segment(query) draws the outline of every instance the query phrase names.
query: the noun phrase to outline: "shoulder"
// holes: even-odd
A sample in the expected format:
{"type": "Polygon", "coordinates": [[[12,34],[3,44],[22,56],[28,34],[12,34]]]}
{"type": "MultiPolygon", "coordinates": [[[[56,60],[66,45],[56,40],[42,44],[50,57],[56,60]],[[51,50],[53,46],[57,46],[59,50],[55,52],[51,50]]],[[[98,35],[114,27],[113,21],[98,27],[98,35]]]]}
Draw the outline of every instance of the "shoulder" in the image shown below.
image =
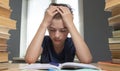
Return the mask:
{"type": "Polygon", "coordinates": [[[73,47],[74,49],[74,44],[71,37],[67,37],[67,39],[65,41],[65,45],[68,47],[73,47]]]}
{"type": "Polygon", "coordinates": [[[67,37],[67,39],[65,41],[65,50],[70,52],[74,54],[75,52],[75,47],[71,37],[67,37]]]}
{"type": "Polygon", "coordinates": [[[51,44],[52,41],[51,40],[49,36],[44,36],[43,42],[42,45],[44,47],[49,46],[47,45],[51,44]]]}
{"type": "Polygon", "coordinates": [[[51,38],[48,36],[44,36],[44,39],[49,40],[51,38]]]}
{"type": "Polygon", "coordinates": [[[46,42],[51,40],[49,36],[44,36],[43,43],[45,41],[46,42]]]}
{"type": "Polygon", "coordinates": [[[67,37],[67,40],[66,38],[65,42],[71,44],[69,43],[73,43],[73,42],[71,37],[67,37]]]}

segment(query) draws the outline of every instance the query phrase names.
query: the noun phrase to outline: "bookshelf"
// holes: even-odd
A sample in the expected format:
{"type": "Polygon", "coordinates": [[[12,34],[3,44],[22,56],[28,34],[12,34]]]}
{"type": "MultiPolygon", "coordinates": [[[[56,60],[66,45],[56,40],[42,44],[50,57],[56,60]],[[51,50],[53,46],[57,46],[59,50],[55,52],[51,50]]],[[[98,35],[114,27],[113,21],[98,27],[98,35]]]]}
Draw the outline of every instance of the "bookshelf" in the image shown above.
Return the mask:
{"type": "Polygon", "coordinates": [[[108,18],[109,26],[112,26],[113,30],[112,31],[112,37],[108,38],[109,47],[112,55],[112,62],[116,63],[120,63],[120,0],[106,0],[105,3],[105,11],[107,11],[111,12],[111,17],[108,18]]]}
{"type": "Polygon", "coordinates": [[[7,42],[10,38],[11,34],[8,32],[11,30],[15,30],[16,28],[16,21],[10,18],[11,13],[12,11],[9,5],[9,0],[0,0],[0,62],[4,63],[2,62],[8,62],[8,57],[9,51],[7,50],[8,46],[7,42]]]}

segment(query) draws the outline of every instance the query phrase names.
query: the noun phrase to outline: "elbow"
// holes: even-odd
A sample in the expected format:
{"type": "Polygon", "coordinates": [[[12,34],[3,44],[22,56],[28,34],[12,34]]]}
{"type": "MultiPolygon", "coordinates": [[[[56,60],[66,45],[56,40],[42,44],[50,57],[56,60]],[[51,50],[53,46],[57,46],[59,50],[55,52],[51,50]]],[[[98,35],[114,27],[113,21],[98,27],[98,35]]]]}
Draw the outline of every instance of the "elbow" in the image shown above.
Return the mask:
{"type": "Polygon", "coordinates": [[[87,58],[80,62],[87,64],[91,63],[92,61],[92,57],[88,58],[87,58]]]}
{"type": "Polygon", "coordinates": [[[31,64],[36,62],[36,59],[29,57],[25,57],[25,62],[29,64],[31,64]]]}
{"type": "Polygon", "coordinates": [[[83,63],[88,64],[92,62],[92,59],[85,59],[87,60],[83,61],[83,63]]]}

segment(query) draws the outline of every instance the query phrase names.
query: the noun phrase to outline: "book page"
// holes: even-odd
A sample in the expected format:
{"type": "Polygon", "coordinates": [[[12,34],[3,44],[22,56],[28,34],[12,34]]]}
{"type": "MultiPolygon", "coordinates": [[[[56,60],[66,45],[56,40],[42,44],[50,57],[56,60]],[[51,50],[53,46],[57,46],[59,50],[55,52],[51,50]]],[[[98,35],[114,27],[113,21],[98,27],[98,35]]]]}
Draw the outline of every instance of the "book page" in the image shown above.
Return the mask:
{"type": "Polygon", "coordinates": [[[98,70],[101,69],[91,64],[75,63],[73,62],[67,62],[65,63],[59,64],[59,66],[57,66],[53,64],[49,63],[51,64],[45,64],[37,63],[31,64],[24,66],[20,67],[20,69],[32,69],[37,70],[40,69],[38,70],[43,69],[54,69],[58,70],[59,68],[59,70],[66,69],[73,69],[71,70],[78,69],[94,69],[98,70]]]}
{"type": "Polygon", "coordinates": [[[56,66],[51,64],[45,64],[37,63],[33,63],[35,64],[31,64],[18,68],[21,69],[32,69],[36,70],[41,69],[50,69],[51,68],[58,69],[60,68],[56,66]]]}
{"type": "Polygon", "coordinates": [[[70,68],[83,69],[99,69],[99,68],[91,64],[87,64],[79,63],[70,62],[66,62],[66,63],[61,64],[60,68],[70,68]]]}

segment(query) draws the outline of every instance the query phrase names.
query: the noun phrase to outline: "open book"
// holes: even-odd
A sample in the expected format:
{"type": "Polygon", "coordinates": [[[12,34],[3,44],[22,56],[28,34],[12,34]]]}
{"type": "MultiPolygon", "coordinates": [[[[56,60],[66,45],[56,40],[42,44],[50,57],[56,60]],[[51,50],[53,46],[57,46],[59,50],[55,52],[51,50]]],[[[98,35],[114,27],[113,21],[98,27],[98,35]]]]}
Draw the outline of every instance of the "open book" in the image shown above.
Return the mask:
{"type": "Polygon", "coordinates": [[[25,67],[20,67],[20,69],[60,69],[58,70],[63,69],[90,69],[99,70],[99,68],[91,64],[75,63],[73,62],[65,62],[67,63],[58,64],[54,63],[46,64],[37,63],[24,66],[25,67]]]}

